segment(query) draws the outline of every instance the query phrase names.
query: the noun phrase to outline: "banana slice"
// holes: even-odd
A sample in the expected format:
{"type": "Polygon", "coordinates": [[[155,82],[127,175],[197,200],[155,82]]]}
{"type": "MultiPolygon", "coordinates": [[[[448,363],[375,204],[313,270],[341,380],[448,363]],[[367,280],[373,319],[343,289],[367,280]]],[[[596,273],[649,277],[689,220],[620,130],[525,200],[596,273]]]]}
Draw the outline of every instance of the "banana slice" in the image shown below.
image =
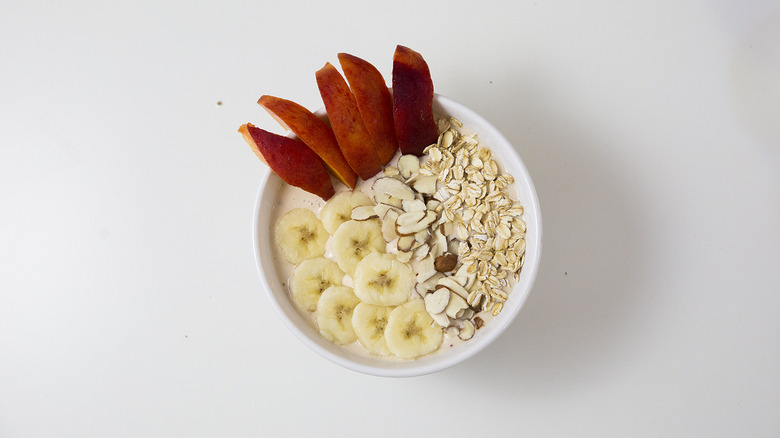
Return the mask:
{"type": "Polygon", "coordinates": [[[390,314],[385,331],[385,336],[388,349],[394,354],[402,358],[413,359],[430,353],[437,350],[441,346],[443,339],[443,329],[435,324],[430,315],[425,311],[425,307],[422,299],[413,299],[401,306],[395,308],[390,314]]]}
{"type": "Polygon", "coordinates": [[[399,305],[408,300],[415,282],[413,272],[410,266],[397,260],[395,255],[384,253],[372,253],[363,258],[357,265],[353,279],[354,281],[355,294],[364,302],[377,305],[399,305]]]}
{"type": "Polygon", "coordinates": [[[357,264],[366,256],[371,253],[376,252],[384,253],[386,244],[382,234],[381,225],[379,219],[373,219],[369,220],[361,221],[350,220],[341,224],[333,235],[332,248],[334,255],[339,266],[343,271],[351,276],[354,276],[357,264]]]}
{"type": "Polygon", "coordinates": [[[387,324],[389,316],[394,307],[386,306],[378,306],[361,302],[355,307],[353,315],[352,324],[358,340],[369,352],[383,356],[390,356],[391,353],[387,346],[385,338],[385,328],[387,324]]]}
{"type": "Polygon", "coordinates": [[[293,300],[305,311],[312,312],[316,310],[318,302],[322,293],[331,286],[336,285],[341,285],[344,273],[335,262],[323,257],[318,257],[305,260],[297,266],[292,276],[290,283],[290,290],[293,300]]]}
{"type": "Polygon", "coordinates": [[[353,343],[357,338],[352,323],[354,309],[360,302],[353,292],[351,288],[344,286],[331,286],[321,294],[317,307],[317,322],[319,330],[323,337],[339,345],[345,345],[353,343]]]}
{"type": "Polygon", "coordinates": [[[295,208],[282,215],[277,222],[274,229],[276,242],[280,249],[282,256],[289,262],[296,265],[306,259],[321,256],[325,253],[325,245],[329,236],[322,223],[313,212],[305,208],[295,208]]]}
{"type": "Polygon", "coordinates": [[[336,194],[328,200],[322,208],[320,212],[323,224],[328,233],[333,235],[341,224],[351,219],[352,210],[356,207],[374,205],[374,203],[369,196],[362,192],[358,191],[345,191],[336,194]]]}

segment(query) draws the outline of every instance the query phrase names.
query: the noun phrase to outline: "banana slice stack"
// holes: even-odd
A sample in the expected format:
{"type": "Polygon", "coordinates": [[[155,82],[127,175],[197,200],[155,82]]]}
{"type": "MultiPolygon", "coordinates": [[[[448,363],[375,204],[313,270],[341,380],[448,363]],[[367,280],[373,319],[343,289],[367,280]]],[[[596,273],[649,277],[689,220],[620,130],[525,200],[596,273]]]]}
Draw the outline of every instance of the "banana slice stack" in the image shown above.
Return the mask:
{"type": "Polygon", "coordinates": [[[339,345],[347,345],[357,341],[369,352],[375,355],[413,359],[439,350],[445,335],[469,340],[481,322],[467,302],[470,293],[478,286],[476,267],[472,265],[458,265],[457,239],[447,240],[453,233],[452,223],[444,220],[441,203],[431,197],[437,191],[437,177],[419,174],[420,160],[411,154],[399,157],[396,167],[389,166],[371,184],[373,198],[358,190],[340,192],[327,201],[320,211],[320,218],[309,209],[294,209],[281,216],[275,227],[275,237],[282,256],[296,267],[289,283],[290,296],[301,310],[315,313],[316,324],[323,337],[339,345]],[[326,246],[330,251],[330,258],[326,257],[326,246]]]}
{"type": "Polygon", "coordinates": [[[352,191],[338,193],[323,206],[320,219],[309,209],[293,209],[281,216],[275,227],[275,240],[284,259],[296,266],[289,283],[290,296],[302,311],[315,313],[316,324],[322,336],[339,345],[349,345],[357,340],[369,352],[376,355],[413,359],[437,350],[443,342],[443,332],[426,311],[421,299],[410,301],[415,284],[415,274],[409,264],[386,252],[386,242],[373,200],[362,192],[352,191]],[[324,257],[328,244],[335,260],[324,257]],[[346,278],[352,278],[352,287],[347,286],[346,278]]]}

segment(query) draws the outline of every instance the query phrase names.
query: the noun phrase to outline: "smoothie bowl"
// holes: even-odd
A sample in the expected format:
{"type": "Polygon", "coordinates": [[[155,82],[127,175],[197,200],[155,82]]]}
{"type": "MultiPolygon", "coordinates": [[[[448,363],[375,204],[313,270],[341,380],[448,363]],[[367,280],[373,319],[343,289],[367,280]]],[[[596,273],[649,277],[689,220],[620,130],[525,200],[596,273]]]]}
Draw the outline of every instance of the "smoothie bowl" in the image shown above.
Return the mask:
{"type": "MultiPolygon", "coordinates": [[[[353,191],[333,178],[336,193],[328,201],[289,185],[272,172],[262,181],[255,206],[252,238],[258,271],[269,300],[286,326],[304,343],[326,359],[352,370],[377,376],[400,377],[423,375],[446,369],[477,354],[501,335],[517,317],[532,288],[539,267],[542,237],[541,213],[533,182],[515,147],[486,120],[459,103],[439,95],[433,95],[433,113],[440,136],[419,158],[399,152],[373,177],[358,181],[353,191]],[[320,265],[290,260],[289,248],[284,248],[284,229],[312,218],[323,226],[313,233],[325,250],[314,257],[320,265]],[[362,240],[363,250],[354,260],[346,260],[345,251],[355,258],[350,245],[362,240]],[[329,275],[305,275],[305,270],[328,271],[329,275]]],[[[325,109],[316,114],[327,121],[325,109]]]]}

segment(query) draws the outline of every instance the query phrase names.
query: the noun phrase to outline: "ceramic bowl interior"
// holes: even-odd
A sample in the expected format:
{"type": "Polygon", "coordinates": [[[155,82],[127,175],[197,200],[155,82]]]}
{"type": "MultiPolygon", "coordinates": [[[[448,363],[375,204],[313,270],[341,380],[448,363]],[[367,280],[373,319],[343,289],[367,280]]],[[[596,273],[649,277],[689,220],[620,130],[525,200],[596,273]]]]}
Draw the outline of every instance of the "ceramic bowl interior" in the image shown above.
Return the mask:
{"type": "MultiPolygon", "coordinates": [[[[271,172],[261,183],[254,211],[253,231],[252,236],[257,266],[263,287],[270,301],[283,322],[300,340],[320,355],[335,363],[352,370],[371,375],[390,377],[401,377],[423,375],[439,371],[457,364],[477,354],[501,335],[517,317],[533,286],[539,267],[542,239],[542,226],[539,205],[533,182],[515,147],[487,121],[466,107],[444,96],[436,95],[434,99],[434,114],[437,120],[442,117],[453,116],[461,121],[466,129],[477,134],[481,145],[489,147],[500,165],[514,176],[518,200],[524,205],[524,218],[527,224],[525,261],[519,280],[514,286],[500,314],[476,332],[472,339],[455,348],[410,361],[389,360],[355,354],[326,340],[303,317],[296,308],[283,285],[287,279],[279,276],[273,260],[273,225],[270,212],[274,205],[282,183],[281,179],[271,172]]],[[[324,111],[319,111],[319,115],[324,116],[324,111]]]]}

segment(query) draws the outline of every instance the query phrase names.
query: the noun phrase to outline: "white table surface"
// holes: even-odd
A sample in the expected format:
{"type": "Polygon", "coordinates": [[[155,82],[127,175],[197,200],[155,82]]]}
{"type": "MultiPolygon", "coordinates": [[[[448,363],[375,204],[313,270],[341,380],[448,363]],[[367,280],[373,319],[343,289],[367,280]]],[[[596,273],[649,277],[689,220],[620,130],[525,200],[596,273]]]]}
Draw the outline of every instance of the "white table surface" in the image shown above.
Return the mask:
{"type": "Polygon", "coordinates": [[[448,433],[460,436],[701,436],[780,437],[780,3],[773,1],[622,1],[390,2],[140,2],[56,2],[2,1],[0,12],[0,437],[431,436],[448,433]],[[265,170],[235,130],[244,121],[282,132],[255,102],[262,93],[286,97],[313,109],[322,106],[313,73],[342,50],[370,60],[390,79],[392,52],[399,42],[422,52],[432,70],[436,91],[467,105],[488,118],[515,143],[534,178],[542,206],[545,229],[542,267],[528,302],[508,332],[479,356],[435,375],[405,379],[375,378],[343,369],[311,352],[284,328],[261,289],[250,243],[251,209],[265,170]]]}

